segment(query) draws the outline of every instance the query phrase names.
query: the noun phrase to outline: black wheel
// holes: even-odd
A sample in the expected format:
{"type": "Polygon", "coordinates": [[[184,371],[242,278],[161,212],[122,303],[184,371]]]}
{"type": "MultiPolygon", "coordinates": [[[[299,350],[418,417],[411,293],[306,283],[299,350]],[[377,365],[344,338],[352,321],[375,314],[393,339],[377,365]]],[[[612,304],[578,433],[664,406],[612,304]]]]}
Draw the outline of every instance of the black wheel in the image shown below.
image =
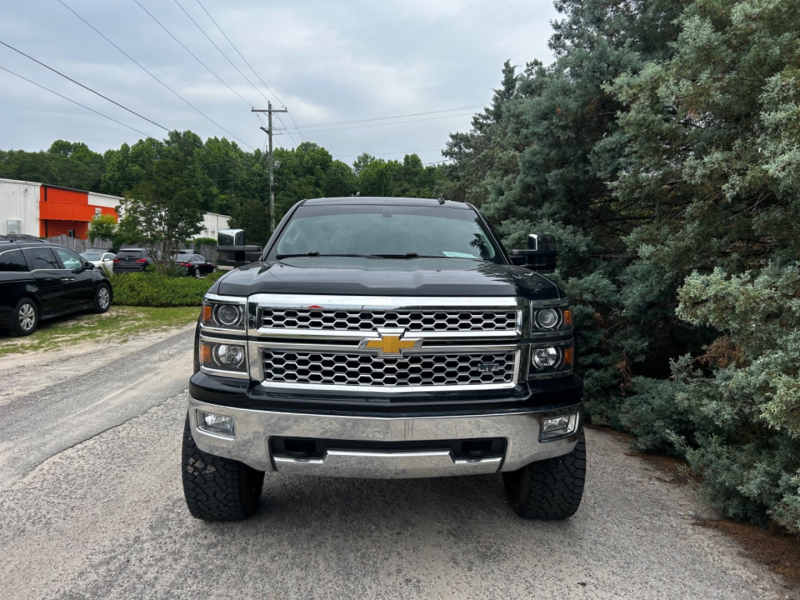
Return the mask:
{"type": "Polygon", "coordinates": [[[26,336],[32,334],[38,326],[39,322],[39,309],[35,302],[29,298],[21,298],[12,311],[9,326],[11,334],[15,336],[26,336]]]}
{"type": "Polygon", "coordinates": [[[527,519],[552,520],[565,519],[574,515],[580,504],[583,493],[586,469],[586,458],[584,433],[581,429],[578,441],[574,449],[568,454],[528,465],[516,471],[502,474],[507,497],[512,509],[520,516],[527,519]]]}
{"type": "Polygon", "coordinates": [[[109,310],[111,303],[111,291],[109,286],[105,284],[99,284],[96,290],[93,301],[92,311],[96,313],[104,313],[109,310]]]}
{"type": "Polygon", "coordinates": [[[263,483],[264,473],[256,470],[240,462],[208,454],[198,449],[192,437],[189,421],[187,416],[184,430],[182,456],[182,477],[184,493],[187,505],[193,517],[209,521],[228,521],[243,520],[254,514],[257,509],[263,483]]]}

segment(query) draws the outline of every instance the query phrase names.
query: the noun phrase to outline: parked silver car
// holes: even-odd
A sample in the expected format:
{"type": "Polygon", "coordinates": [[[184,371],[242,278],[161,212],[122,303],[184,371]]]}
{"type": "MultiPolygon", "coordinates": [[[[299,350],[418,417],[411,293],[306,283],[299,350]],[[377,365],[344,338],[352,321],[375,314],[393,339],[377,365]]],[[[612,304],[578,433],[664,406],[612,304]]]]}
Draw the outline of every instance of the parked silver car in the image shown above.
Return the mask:
{"type": "Polygon", "coordinates": [[[116,255],[107,249],[97,249],[91,248],[80,254],[83,259],[91,263],[98,268],[102,267],[107,273],[111,273],[113,270],[113,261],[116,255]]]}

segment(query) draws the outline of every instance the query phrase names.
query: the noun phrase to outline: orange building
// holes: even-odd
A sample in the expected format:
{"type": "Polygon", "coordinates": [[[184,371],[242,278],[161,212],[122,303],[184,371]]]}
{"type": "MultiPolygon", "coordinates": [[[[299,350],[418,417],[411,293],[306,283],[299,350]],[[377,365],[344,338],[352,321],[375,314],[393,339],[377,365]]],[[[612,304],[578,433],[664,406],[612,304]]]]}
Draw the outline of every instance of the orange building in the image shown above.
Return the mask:
{"type": "Polygon", "coordinates": [[[96,215],[107,214],[117,217],[115,209],[121,199],[117,197],[75,190],[42,184],[39,190],[39,237],[48,237],[64,235],[81,239],[87,239],[88,225],[96,215]]]}

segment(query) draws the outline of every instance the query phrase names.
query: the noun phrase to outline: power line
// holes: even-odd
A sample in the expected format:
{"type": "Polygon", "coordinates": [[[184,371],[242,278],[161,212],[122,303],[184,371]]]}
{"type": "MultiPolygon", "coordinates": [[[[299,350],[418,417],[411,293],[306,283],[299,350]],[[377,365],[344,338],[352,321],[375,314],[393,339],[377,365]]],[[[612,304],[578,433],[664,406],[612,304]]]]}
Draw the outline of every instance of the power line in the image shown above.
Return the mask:
{"type": "MultiPolygon", "coordinates": [[[[275,98],[285,109],[286,106],[284,102],[279,98],[277,96],[258,74],[253,67],[233,43],[232,41],[204,6],[200,0],[196,0],[200,6],[231,46],[262,84],[275,98]]],[[[288,115],[304,142],[305,140],[299,127],[294,120],[292,115],[289,111],[288,115]]],[[[279,116],[277,117],[283,128],[285,126],[279,116]]]]}
{"type": "Polygon", "coordinates": [[[252,108],[252,104],[237,92],[204,63],[174,35],[151,13],[137,0],[133,1],[146,13],[173,39],[188,53],[211,74],[244,102],[252,108]]]}
{"type": "Polygon", "coordinates": [[[326,129],[306,130],[306,133],[314,133],[334,131],[342,131],[350,129],[366,128],[401,124],[435,120],[468,116],[473,116],[473,113],[464,113],[462,114],[441,116],[422,119],[413,119],[402,121],[398,121],[387,123],[381,123],[365,125],[361,125],[346,127],[332,128],[326,129]]]}
{"type": "Polygon", "coordinates": [[[4,67],[0,66],[0,69],[32,84],[83,108],[123,126],[136,132],[148,138],[151,136],[133,127],[119,121],[100,112],[63,95],[42,85],[35,82],[4,67]]]}
{"type": "Polygon", "coordinates": [[[176,0],[174,0],[176,4],[206,38],[217,50],[255,90],[258,93],[266,100],[270,101],[244,74],[228,57],[202,28],[181,4],[176,0]]]}
{"type": "Polygon", "coordinates": [[[0,40],[0,44],[1,44],[55,73],[83,88],[108,101],[136,116],[141,118],[158,127],[166,131],[170,131],[169,129],[134,111],[106,96],[64,74],[14,47],[0,40]]]}
{"type": "Polygon", "coordinates": [[[478,104],[474,105],[464,106],[457,108],[447,109],[431,111],[401,115],[363,119],[348,121],[330,122],[302,125],[301,128],[306,129],[315,127],[341,125],[346,124],[368,122],[383,120],[389,120],[393,119],[427,115],[466,110],[478,108],[485,106],[484,104],[478,104]]]}
{"type": "MultiPolygon", "coordinates": [[[[260,91],[257,87],[230,59],[213,40],[204,30],[199,24],[181,4],[178,0],[174,0],[177,5],[195,26],[215,48],[234,68],[256,92],[269,102],[269,98],[260,91]]],[[[292,140],[292,142],[296,144],[295,140],[287,130],[287,133],[292,140]]],[[[285,126],[278,116],[278,118],[284,128],[285,126]]]]}
{"type": "Polygon", "coordinates": [[[253,150],[251,146],[247,144],[212,119],[170,87],[131,56],[111,40],[69,6],[62,0],[58,1],[78,18],[115,48],[140,68],[187,105],[238,142],[253,150]]]}

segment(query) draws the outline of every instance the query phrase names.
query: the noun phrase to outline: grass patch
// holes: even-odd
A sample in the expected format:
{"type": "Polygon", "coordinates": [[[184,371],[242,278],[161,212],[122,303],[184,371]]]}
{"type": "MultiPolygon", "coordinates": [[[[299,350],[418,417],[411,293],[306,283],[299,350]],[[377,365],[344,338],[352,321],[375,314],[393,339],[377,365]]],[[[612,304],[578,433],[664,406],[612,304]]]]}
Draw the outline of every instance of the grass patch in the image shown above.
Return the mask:
{"type": "Polygon", "coordinates": [[[204,295],[217,279],[225,273],[218,271],[200,279],[189,277],[170,277],[155,273],[138,273],[111,275],[111,281],[114,295],[113,304],[119,306],[154,307],[179,307],[188,306],[199,307],[202,303],[204,295]]]}
{"type": "Polygon", "coordinates": [[[124,343],[134,336],[163,329],[178,327],[194,322],[199,314],[199,308],[193,307],[161,308],[112,306],[108,312],[103,314],[81,313],[40,322],[39,329],[30,336],[20,338],[8,336],[6,332],[0,333],[0,357],[6,355],[51,350],[67,344],[76,344],[92,341],[106,340],[124,343]]]}

